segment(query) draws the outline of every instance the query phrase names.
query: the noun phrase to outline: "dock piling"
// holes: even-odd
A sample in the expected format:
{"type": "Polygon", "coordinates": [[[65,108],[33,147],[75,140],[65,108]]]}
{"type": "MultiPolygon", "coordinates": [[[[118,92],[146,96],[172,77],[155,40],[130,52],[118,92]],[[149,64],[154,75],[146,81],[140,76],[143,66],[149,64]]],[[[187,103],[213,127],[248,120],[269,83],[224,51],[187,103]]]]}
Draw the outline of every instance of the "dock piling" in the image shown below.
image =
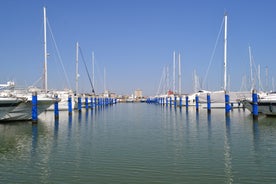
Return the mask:
{"type": "Polygon", "coordinates": [[[32,95],[32,123],[36,124],[38,120],[38,116],[37,105],[37,92],[33,92],[32,95]]]}
{"type": "Polygon", "coordinates": [[[186,96],[186,109],[188,109],[189,103],[189,98],[190,97],[186,96]]]}
{"type": "Polygon", "coordinates": [[[197,113],[199,109],[199,99],[198,95],[195,96],[196,108],[197,113]]]}
{"type": "Polygon", "coordinates": [[[58,101],[59,101],[58,96],[56,93],[54,96],[55,97],[54,110],[54,114],[55,120],[58,120],[59,118],[59,114],[58,101]]]}
{"type": "Polygon", "coordinates": [[[85,107],[87,111],[88,109],[88,97],[85,97],[85,107]]]}
{"type": "Polygon", "coordinates": [[[70,94],[68,97],[68,112],[69,116],[72,115],[72,97],[70,94]]]}
{"type": "Polygon", "coordinates": [[[231,110],[230,99],[229,95],[225,90],[225,112],[226,116],[229,116],[230,110],[231,110]]]}
{"type": "Polygon", "coordinates": [[[256,90],[252,90],[252,109],[253,119],[257,119],[258,117],[258,98],[256,90]]]}
{"type": "Polygon", "coordinates": [[[80,113],[81,109],[81,105],[82,107],[81,100],[81,96],[78,96],[78,110],[80,113]]]}
{"type": "Polygon", "coordinates": [[[207,112],[208,114],[211,113],[211,100],[210,93],[207,93],[207,112]]]}

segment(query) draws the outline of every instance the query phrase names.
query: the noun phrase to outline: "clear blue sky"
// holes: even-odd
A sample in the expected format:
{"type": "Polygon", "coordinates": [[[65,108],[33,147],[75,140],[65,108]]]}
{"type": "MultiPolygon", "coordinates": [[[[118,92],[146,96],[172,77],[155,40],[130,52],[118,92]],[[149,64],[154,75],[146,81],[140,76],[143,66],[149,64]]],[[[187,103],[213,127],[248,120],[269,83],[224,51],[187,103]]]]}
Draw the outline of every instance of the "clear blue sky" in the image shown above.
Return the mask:
{"type": "MultiPolygon", "coordinates": [[[[231,90],[240,90],[243,75],[250,76],[248,46],[251,45],[255,64],[261,64],[262,79],[265,77],[265,67],[269,68],[269,85],[271,86],[271,78],[276,78],[274,71],[276,67],[276,0],[270,0],[169,0],[82,0],[78,1],[58,0],[0,0],[0,59],[1,63],[0,82],[4,83],[8,80],[14,80],[18,86],[26,86],[34,84],[42,75],[43,67],[43,6],[47,7],[47,16],[50,24],[64,65],[70,81],[70,87],[67,83],[57,56],[57,51],[53,46],[53,42],[48,31],[48,51],[50,55],[48,59],[48,70],[49,80],[48,85],[50,89],[75,88],[75,45],[78,40],[90,73],[92,69],[91,52],[95,52],[95,89],[98,93],[103,91],[103,72],[106,68],[106,85],[110,91],[121,94],[131,94],[136,89],[142,89],[145,95],[154,95],[158,88],[164,66],[170,66],[170,75],[172,79],[172,54],[174,50],[181,53],[182,67],[182,92],[189,93],[193,91],[193,71],[196,70],[199,76],[203,79],[207,70],[216,40],[223,18],[224,12],[228,11],[228,60],[231,90]]],[[[222,36],[219,40],[215,56],[210,69],[205,87],[212,90],[221,89],[223,81],[223,39],[222,36]]],[[[82,92],[91,90],[83,63],[80,60],[80,82],[79,87],[82,92]]]]}

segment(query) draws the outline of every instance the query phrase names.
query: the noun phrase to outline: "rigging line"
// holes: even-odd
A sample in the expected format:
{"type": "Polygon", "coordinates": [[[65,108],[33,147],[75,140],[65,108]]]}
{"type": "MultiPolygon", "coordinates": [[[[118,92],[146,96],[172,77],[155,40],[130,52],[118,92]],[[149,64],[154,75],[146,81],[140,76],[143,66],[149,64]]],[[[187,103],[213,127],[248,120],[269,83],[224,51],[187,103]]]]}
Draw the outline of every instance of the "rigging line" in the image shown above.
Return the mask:
{"type": "Polygon", "coordinates": [[[224,21],[224,17],[223,19],[220,27],[219,33],[217,37],[213,51],[208,65],[207,70],[205,74],[203,82],[203,86],[205,86],[205,82],[206,82],[210,67],[213,61],[213,60],[217,46],[219,38],[221,34],[223,26],[224,21]]]}
{"type": "Polygon", "coordinates": [[[84,59],[82,51],[80,47],[79,48],[80,54],[83,62],[85,66],[85,67],[89,80],[92,90],[92,94],[95,94],[94,86],[93,86],[91,78],[89,73],[88,70],[86,63],[84,59]]]}
{"type": "Polygon", "coordinates": [[[40,79],[36,79],[38,80],[34,82],[31,86],[36,86],[42,79],[42,77],[38,78],[40,79]]]}
{"type": "Polygon", "coordinates": [[[50,24],[47,18],[47,22],[51,36],[52,39],[54,43],[55,49],[56,49],[60,64],[61,64],[63,72],[64,72],[65,78],[68,86],[71,90],[71,87],[67,73],[63,64],[61,56],[55,40],[50,24]]]}
{"type": "Polygon", "coordinates": [[[163,70],[159,84],[158,90],[157,91],[156,96],[161,95],[161,94],[163,90],[160,88],[163,88],[163,86],[161,87],[162,84],[164,80],[165,71],[165,67],[164,66],[163,70]]]}

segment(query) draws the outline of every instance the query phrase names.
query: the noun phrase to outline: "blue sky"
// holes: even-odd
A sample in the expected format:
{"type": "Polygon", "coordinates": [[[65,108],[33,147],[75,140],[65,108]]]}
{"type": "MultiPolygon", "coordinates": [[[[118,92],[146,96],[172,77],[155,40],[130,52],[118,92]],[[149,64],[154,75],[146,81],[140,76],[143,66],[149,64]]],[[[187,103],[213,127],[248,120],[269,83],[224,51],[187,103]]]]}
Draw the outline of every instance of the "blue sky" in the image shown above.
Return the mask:
{"type": "MultiPolygon", "coordinates": [[[[248,46],[251,45],[255,65],[260,64],[263,82],[265,86],[265,68],[268,68],[269,86],[272,90],[272,77],[276,78],[274,71],[276,64],[276,17],[276,1],[272,0],[259,1],[245,0],[84,0],[76,1],[60,0],[56,1],[52,0],[47,1],[35,0],[1,0],[0,5],[0,59],[1,63],[0,82],[4,83],[9,80],[14,80],[18,86],[22,87],[32,85],[42,76],[43,66],[43,6],[47,7],[47,15],[61,58],[70,81],[68,85],[49,32],[48,33],[48,51],[50,55],[48,59],[48,85],[50,89],[75,88],[75,45],[78,41],[89,70],[92,71],[91,56],[93,50],[95,54],[95,89],[98,94],[103,91],[104,67],[106,71],[106,86],[110,91],[121,94],[131,94],[136,89],[142,89],[145,95],[153,95],[157,92],[164,66],[170,67],[170,78],[172,78],[172,56],[173,50],[181,54],[182,68],[182,93],[189,93],[193,91],[193,70],[203,79],[207,70],[225,11],[228,13],[228,70],[230,78],[230,90],[237,90],[241,88],[243,76],[250,77],[248,46]]],[[[216,51],[204,87],[211,90],[221,89],[223,85],[223,34],[219,39],[216,51]]],[[[81,92],[90,92],[89,82],[84,66],[80,58],[80,81],[79,88],[81,92]]],[[[41,87],[41,81],[36,84],[41,87]]]]}

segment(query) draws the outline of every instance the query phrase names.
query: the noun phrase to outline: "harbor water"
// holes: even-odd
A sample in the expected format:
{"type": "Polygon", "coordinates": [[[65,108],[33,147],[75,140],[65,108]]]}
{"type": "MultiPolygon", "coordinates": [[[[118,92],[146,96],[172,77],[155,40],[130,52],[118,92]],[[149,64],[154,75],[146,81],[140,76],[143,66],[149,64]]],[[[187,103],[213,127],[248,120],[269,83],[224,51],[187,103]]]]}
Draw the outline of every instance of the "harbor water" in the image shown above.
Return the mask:
{"type": "Polygon", "coordinates": [[[229,183],[276,183],[276,118],[260,116],[258,120],[253,120],[252,116],[247,110],[237,109],[231,111],[229,117],[225,117],[225,111],[221,109],[212,110],[209,116],[206,109],[201,109],[197,113],[194,107],[189,107],[188,111],[184,108],[177,108],[151,104],[139,103],[126,103],[90,110],[74,111],[71,118],[66,111],[59,113],[59,120],[54,120],[54,112],[46,112],[39,116],[38,124],[33,126],[32,122],[12,122],[0,124],[0,183],[190,183],[210,183],[214,184],[229,183]]]}

